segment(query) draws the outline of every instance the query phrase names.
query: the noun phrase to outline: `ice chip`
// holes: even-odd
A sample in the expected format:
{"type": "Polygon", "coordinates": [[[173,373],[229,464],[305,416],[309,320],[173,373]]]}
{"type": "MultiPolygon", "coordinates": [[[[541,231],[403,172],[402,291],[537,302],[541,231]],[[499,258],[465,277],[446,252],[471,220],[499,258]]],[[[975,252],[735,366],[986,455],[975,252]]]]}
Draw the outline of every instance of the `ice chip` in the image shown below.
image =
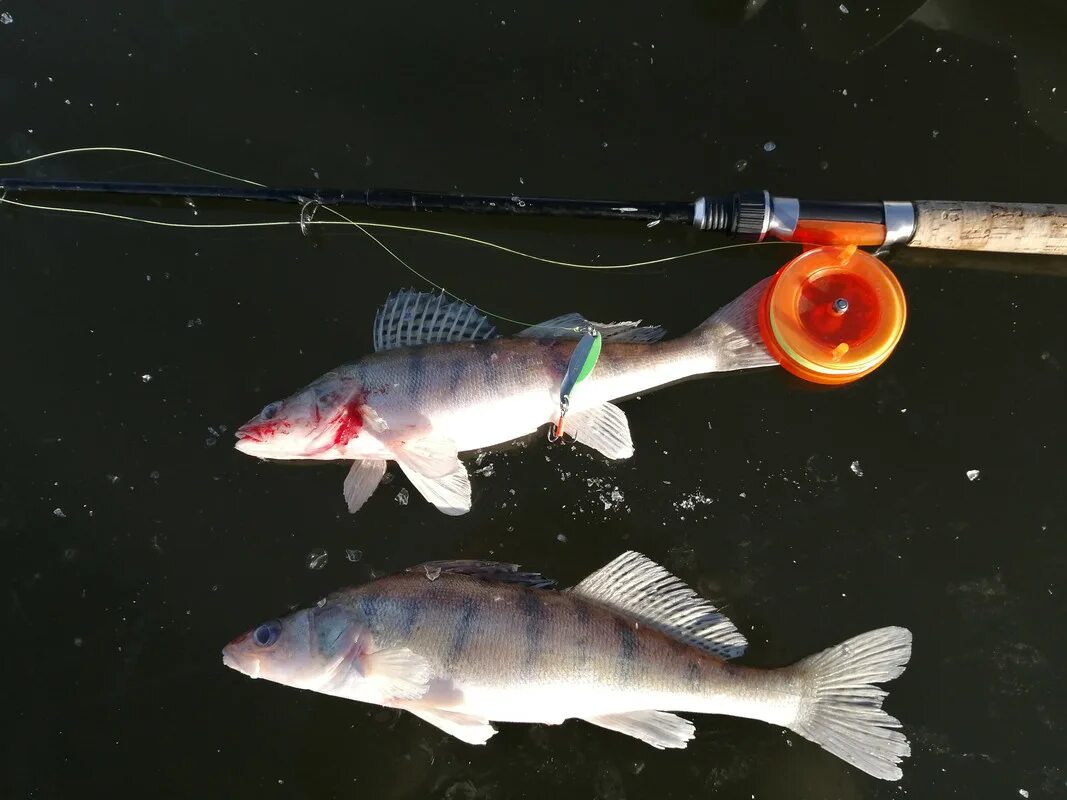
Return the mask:
{"type": "Polygon", "coordinates": [[[864,473],[860,464],[859,460],[854,460],[850,465],[851,471],[858,477],[862,477],[864,473]]]}
{"type": "Polygon", "coordinates": [[[442,571],[440,566],[424,565],[424,570],[428,580],[433,581],[440,577],[442,571]]]}
{"type": "Polygon", "coordinates": [[[407,506],[409,501],[410,494],[407,488],[401,488],[396,496],[396,502],[402,506],[407,506]]]}
{"type": "Polygon", "coordinates": [[[977,469],[971,469],[966,471],[966,475],[969,481],[973,482],[980,478],[980,471],[977,469]]]}
{"type": "Polygon", "coordinates": [[[361,559],[363,555],[361,550],[353,548],[347,548],[345,551],[346,559],[351,562],[357,562],[361,559]]]}
{"type": "Polygon", "coordinates": [[[315,549],[308,553],[306,560],[306,565],[309,570],[319,570],[326,566],[328,559],[328,552],[324,549],[315,549]]]}

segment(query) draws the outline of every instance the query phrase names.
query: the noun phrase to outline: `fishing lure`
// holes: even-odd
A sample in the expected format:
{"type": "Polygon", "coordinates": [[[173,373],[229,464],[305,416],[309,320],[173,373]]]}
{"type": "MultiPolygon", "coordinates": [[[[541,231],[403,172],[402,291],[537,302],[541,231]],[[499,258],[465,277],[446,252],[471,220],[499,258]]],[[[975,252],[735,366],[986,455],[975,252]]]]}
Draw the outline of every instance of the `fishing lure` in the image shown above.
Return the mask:
{"type": "Polygon", "coordinates": [[[565,417],[570,407],[570,396],[579,383],[591,373],[597,362],[602,348],[602,337],[600,331],[590,326],[574,330],[582,335],[569,361],[561,383],[560,394],[560,416],[554,427],[550,429],[548,437],[552,443],[563,437],[565,417]]]}

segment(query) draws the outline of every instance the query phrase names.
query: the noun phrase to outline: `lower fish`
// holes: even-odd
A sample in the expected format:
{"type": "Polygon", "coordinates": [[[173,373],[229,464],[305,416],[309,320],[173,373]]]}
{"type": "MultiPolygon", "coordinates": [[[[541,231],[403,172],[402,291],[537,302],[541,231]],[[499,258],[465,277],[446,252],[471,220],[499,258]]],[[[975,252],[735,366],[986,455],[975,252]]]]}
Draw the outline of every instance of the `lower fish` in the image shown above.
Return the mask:
{"type": "Polygon", "coordinates": [[[728,304],[687,335],[662,342],[663,328],[631,322],[596,324],[573,312],[501,338],[486,317],[472,305],[437,294],[407,290],[391,295],[374,321],[374,353],[330,371],[284,400],[273,401],[237,431],[237,450],[266,459],[340,459],[353,461],[342,490],[349,510],[354,513],[367,501],[385,474],[387,462],[394,460],[420,493],[444,513],[457,516],[471,508],[471,485],[459,453],[512,441],[549,423],[612,460],[631,457],[634,448],[627,418],[614,401],[700,374],[773,365],[777,363],[764,347],[758,331],[757,308],[765,281],[728,304]],[[598,334],[599,355],[587,376],[568,393],[566,378],[581,339],[598,334]]]}
{"type": "Polygon", "coordinates": [[[510,564],[480,561],[431,562],[328,596],[316,605],[264,623],[233,640],[223,650],[223,663],[249,676],[325,694],[404,710],[466,743],[483,745],[495,732],[492,721],[555,724],[574,718],[642,740],[656,748],[684,748],[694,735],[694,724],[672,712],[722,714],[755,719],[790,729],[872,776],[892,781],[901,778],[900,761],[911,753],[898,721],[881,709],[886,692],[874,685],[900,676],[910,658],[912,636],[904,627],[875,629],[781,669],[742,667],[731,660],[743,654],[748,642],[728,618],[667,570],[637,552],[626,552],[570,589],[555,590],[553,581],[510,564]]]}

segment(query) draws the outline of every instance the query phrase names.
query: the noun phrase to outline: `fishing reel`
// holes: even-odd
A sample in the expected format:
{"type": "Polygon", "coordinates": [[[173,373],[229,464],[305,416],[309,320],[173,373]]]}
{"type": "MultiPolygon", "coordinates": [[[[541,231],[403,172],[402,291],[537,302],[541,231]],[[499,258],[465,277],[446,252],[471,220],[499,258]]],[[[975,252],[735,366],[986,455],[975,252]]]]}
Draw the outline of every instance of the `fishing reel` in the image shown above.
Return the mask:
{"type": "Polygon", "coordinates": [[[761,337],[770,354],[789,372],[808,381],[829,385],[848,383],[870,373],[887,359],[901,338],[906,321],[906,305],[903,290],[895,276],[882,261],[853,244],[845,245],[807,245],[804,252],[784,265],[768,282],[759,305],[758,320],[761,337]]]}

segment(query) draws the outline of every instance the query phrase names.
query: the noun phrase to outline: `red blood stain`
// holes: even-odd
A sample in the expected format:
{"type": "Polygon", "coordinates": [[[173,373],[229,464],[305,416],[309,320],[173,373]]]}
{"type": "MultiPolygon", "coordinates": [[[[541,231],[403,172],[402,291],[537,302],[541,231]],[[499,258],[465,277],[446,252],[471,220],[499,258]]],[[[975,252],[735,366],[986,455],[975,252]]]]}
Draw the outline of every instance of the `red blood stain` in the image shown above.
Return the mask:
{"type": "Polygon", "coordinates": [[[344,406],[339,416],[334,435],[334,447],[343,447],[358,436],[363,426],[363,417],[360,409],[365,404],[365,396],[357,395],[344,406]]]}

